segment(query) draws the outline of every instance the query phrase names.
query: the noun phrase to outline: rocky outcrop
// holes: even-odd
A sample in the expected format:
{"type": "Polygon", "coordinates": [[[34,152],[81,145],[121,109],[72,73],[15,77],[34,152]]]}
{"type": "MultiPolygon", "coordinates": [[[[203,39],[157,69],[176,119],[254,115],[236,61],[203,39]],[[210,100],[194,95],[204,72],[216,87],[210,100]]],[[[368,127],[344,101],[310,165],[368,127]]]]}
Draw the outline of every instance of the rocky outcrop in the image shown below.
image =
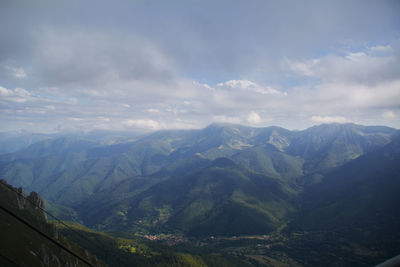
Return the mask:
{"type": "Polygon", "coordinates": [[[44,201],[40,196],[39,194],[35,192],[31,192],[27,198],[27,199],[33,206],[32,208],[38,211],[39,212],[41,217],[46,218],[45,211],[44,201]]]}
{"type": "Polygon", "coordinates": [[[26,203],[25,195],[22,187],[18,188],[16,188],[8,184],[4,179],[0,179],[0,204],[9,205],[13,207],[22,210],[20,209],[25,209],[26,203]]]}
{"type": "Polygon", "coordinates": [[[35,220],[43,221],[46,222],[46,215],[45,210],[44,201],[37,192],[31,192],[27,197],[22,187],[17,188],[10,185],[3,179],[0,179],[0,194],[1,192],[0,200],[0,204],[13,209],[17,209],[21,211],[21,212],[30,213],[32,217],[35,217],[35,220]]]}
{"type": "MultiPolygon", "coordinates": [[[[0,178],[0,206],[3,210],[0,213],[0,247],[5,248],[2,251],[4,257],[20,266],[88,266],[81,260],[84,259],[94,266],[106,266],[104,263],[63,236],[59,234],[55,225],[47,222],[45,214],[44,201],[37,192],[31,192],[27,197],[22,188],[16,188],[10,185],[4,180],[0,178]],[[19,258],[14,256],[19,254],[19,258]],[[76,255],[82,257],[80,259],[76,255]],[[72,250],[75,254],[73,256],[72,250]]],[[[0,266],[4,265],[0,257],[0,266]]]]}

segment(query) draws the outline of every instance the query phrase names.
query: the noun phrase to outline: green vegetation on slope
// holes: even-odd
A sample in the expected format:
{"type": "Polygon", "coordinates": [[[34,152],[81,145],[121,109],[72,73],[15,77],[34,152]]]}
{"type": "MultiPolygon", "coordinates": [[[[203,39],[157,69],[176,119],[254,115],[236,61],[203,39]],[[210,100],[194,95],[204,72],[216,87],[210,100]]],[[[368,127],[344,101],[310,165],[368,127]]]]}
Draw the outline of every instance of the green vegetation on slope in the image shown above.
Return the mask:
{"type": "MultiPolygon", "coordinates": [[[[323,182],[312,187],[305,191],[302,197],[303,208],[285,230],[290,233],[301,233],[293,238],[285,249],[291,251],[296,258],[300,257],[301,248],[311,247],[320,254],[319,260],[325,260],[321,255],[334,255],[343,257],[341,262],[348,261],[347,265],[358,266],[370,266],[398,254],[400,250],[400,199],[400,138],[396,137],[389,145],[371,152],[343,166],[333,170],[327,174],[323,182]]],[[[309,263],[317,264],[316,257],[308,258],[309,263]]],[[[340,264],[332,258],[331,263],[340,264]]]]}
{"type": "MultiPolygon", "coordinates": [[[[160,131],[125,144],[107,145],[74,139],[47,140],[16,153],[0,157],[0,174],[16,185],[26,185],[29,190],[37,190],[51,201],[53,210],[66,214],[65,218],[85,223],[89,226],[121,236],[146,235],[187,235],[202,240],[213,235],[217,238],[230,238],[235,235],[266,235],[283,230],[272,249],[267,241],[261,244],[247,243],[241,239],[228,241],[236,245],[243,243],[243,247],[231,250],[250,262],[269,263],[276,261],[290,265],[293,261],[308,266],[321,265],[327,258],[331,267],[342,263],[361,266],[378,262],[398,251],[399,229],[398,209],[399,173],[398,140],[391,141],[396,130],[385,127],[368,127],[351,124],[334,124],[317,126],[301,131],[289,131],[278,127],[256,128],[224,124],[214,124],[202,130],[176,131],[160,131]],[[279,252],[284,252],[284,256],[278,257],[279,252]]],[[[197,253],[180,250],[177,255],[174,251],[162,253],[165,260],[175,264],[180,262],[208,264],[208,258],[197,253]]],[[[132,243],[115,246],[134,254],[141,250],[132,243]]]]}
{"type": "Polygon", "coordinates": [[[206,250],[202,250],[186,243],[184,246],[169,246],[155,241],[151,241],[136,237],[135,239],[118,238],[100,232],[94,231],[76,223],[66,223],[68,228],[63,225],[58,225],[58,229],[64,235],[80,244],[92,253],[99,256],[99,258],[111,266],[170,266],[200,267],[225,266],[252,266],[244,261],[222,252],[212,253],[206,250]],[[82,240],[81,236],[86,237],[86,240],[82,240]],[[79,232],[79,236],[75,233],[79,232]]]}
{"type": "Polygon", "coordinates": [[[200,159],[203,163],[208,162],[205,166],[187,170],[188,174],[183,174],[181,169],[177,169],[183,176],[175,176],[173,171],[170,178],[158,183],[142,192],[132,196],[128,195],[112,203],[105,203],[105,209],[90,211],[86,208],[81,211],[82,215],[87,211],[87,216],[83,216],[84,222],[100,229],[111,231],[152,231],[159,232],[178,231],[191,235],[201,236],[214,235],[261,234],[270,232],[280,224],[282,219],[290,213],[293,209],[291,202],[294,192],[282,182],[250,171],[239,166],[229,159],[220,158],[214,161],[205,161],[200,159]],[[101,225],[95,224],[101,221],[101,225]]]}

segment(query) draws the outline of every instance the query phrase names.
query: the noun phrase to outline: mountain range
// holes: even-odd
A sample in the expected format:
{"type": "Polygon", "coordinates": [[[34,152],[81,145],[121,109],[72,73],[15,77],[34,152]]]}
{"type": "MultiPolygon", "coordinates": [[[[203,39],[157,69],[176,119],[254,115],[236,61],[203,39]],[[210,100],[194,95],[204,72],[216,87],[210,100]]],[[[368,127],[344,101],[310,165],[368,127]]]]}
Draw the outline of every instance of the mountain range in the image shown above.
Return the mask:
{"type": "MultiPolygon", "coordinates": [[[[217,236],[263,235],[278,232],[292,237],[285,247],[286,253],[305,265],[315,262],[302,258],[296,244],[310,245],[311,240],[316,244],[314,233],[337,233],[341,240],[350,240],[362,247],[373,246],[376,250],[375,256],[365,257],[367,264],[399,253],[398,237],[400,221],[398,208],[400,187],[400,134],[398,130],[382,126],[364,126],[353,124],[327,124],[315,126],[301,131],[292,131],[278,127],[257,128],[228,124],[212,124],[204,129],[160,131],[145,135],[115,139],[90,138],[79,136],[57,136],[39,141],[17,151],[0,155],[0,176],[15,186],[22,186],[29,191],[35,191],[45,198],[53,212],[64,219],[82,223],[91,228],[119,235],[133,236],[138,233],[171,233],[198,238],[217,236]]],[[[359,259],[360,266],[366,261],[359,259]]]]}

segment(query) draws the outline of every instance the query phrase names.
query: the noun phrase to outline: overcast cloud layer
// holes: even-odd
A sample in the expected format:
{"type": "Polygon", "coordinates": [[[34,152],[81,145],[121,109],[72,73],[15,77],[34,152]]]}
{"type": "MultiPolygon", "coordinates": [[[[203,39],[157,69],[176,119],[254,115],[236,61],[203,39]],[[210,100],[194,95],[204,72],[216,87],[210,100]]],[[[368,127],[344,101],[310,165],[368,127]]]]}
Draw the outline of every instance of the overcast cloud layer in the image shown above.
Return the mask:
{"type": "Polygon", "coordinates": [[[301,129],[315,124],[337,122],[351,122],[370,125],[387,125],[400,129],[400,1],[133,1],[32,1],[2,0],[0,6],[0,131],[24,129],[39,132],[104,129],[109,130],[149,130],[203,127],[213,122],[226,122],[257,126],[277,125],[292,129],[301,129]]]}

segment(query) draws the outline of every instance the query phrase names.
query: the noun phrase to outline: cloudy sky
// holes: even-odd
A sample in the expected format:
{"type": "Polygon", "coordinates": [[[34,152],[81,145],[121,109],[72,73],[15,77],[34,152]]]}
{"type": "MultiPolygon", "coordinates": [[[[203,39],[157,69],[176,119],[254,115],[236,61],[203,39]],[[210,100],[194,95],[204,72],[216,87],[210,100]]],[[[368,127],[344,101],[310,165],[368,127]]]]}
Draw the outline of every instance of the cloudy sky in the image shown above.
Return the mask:
{"type": "Polygon", "coordinates": [[[256,126],[278,125],[290,129],[302,129],[315,124],[335,122],[351,122],[368,125],[387,125],[400,129],[400,1],[248,1],[225,1],[205,0],[157,1],[145,0],[119,1],[79,0],[41,1],[0,0],[0,131],[21,130],[48,132],[79,130],[149,130],[203,127],[213,122],[225,122],[256,126]]]}

